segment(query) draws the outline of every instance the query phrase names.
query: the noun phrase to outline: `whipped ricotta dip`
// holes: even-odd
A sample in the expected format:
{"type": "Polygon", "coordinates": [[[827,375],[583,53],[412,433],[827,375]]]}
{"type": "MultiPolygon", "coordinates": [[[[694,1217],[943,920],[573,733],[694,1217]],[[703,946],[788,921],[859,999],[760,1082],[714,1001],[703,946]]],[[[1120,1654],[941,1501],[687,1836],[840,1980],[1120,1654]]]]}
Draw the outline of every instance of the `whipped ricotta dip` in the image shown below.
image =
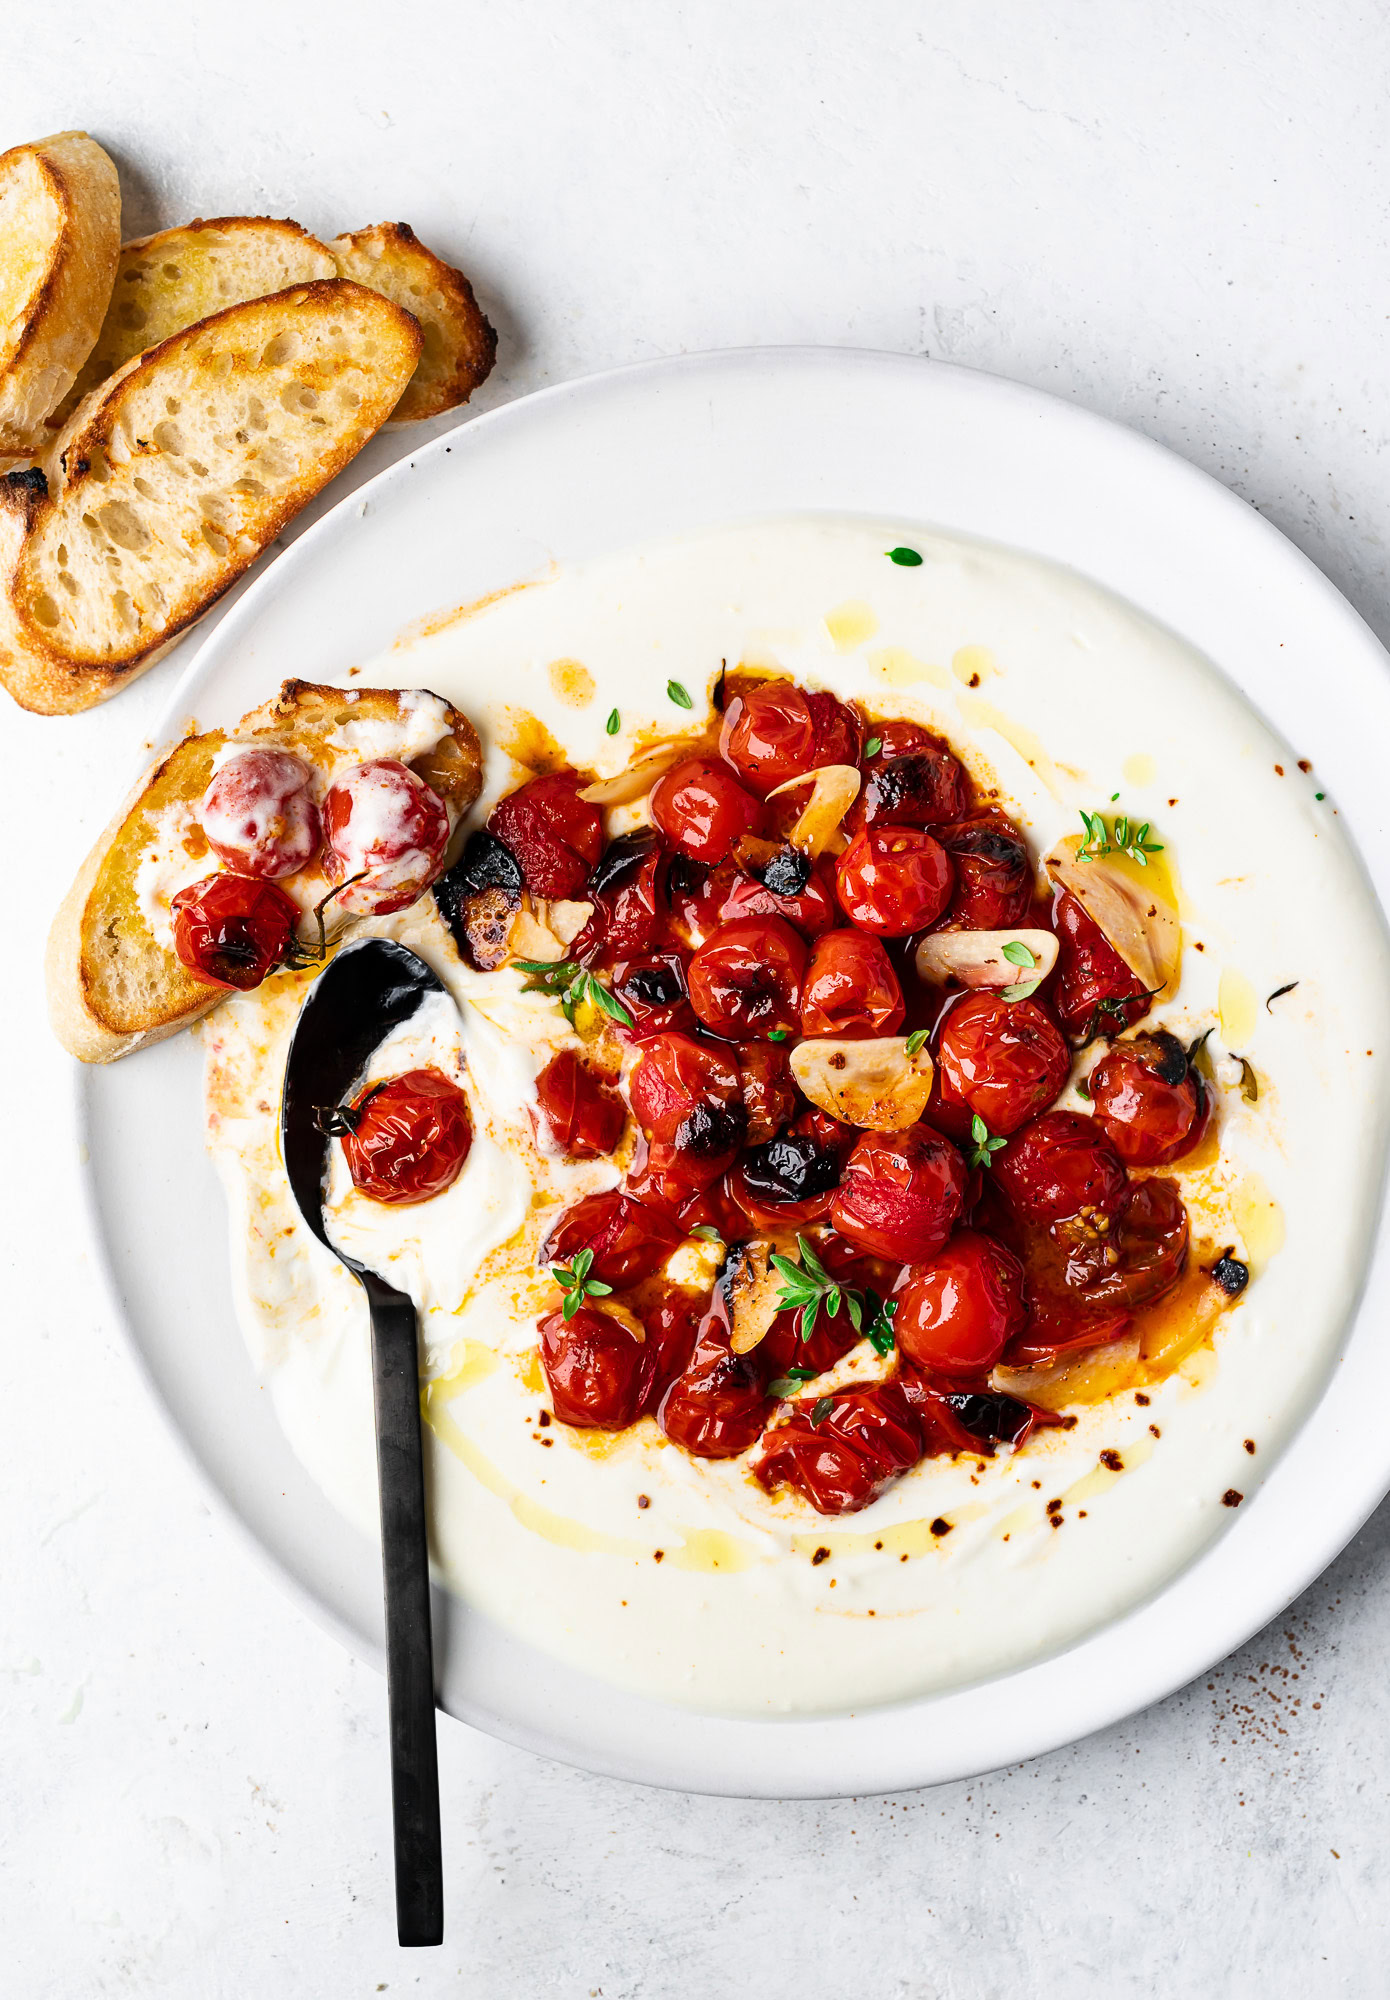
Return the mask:
{"type": "MultiPolygon", "coordinates": [[[[996,1676],[1060,1649],[1153,1594],[1231,1521],[1318,1392],[1336,1353],[1368,1250],[1385,1153],[1390,962],[1381,919],[1331,802],[1223,675],[1179,639],[1083,578],[1023,555],[892,524],[807,517],[722,529],[567,568],[426,625],[343,683],[431,689],[471,717],[484,744],[484,788],[470,825],[526,776],[527,746],[554,739],[575,766],[611,775],[653,740],[705,725],[721,663],[765,669],[938,729],[1025,828],[1036,858],[1097,805],[1151,823],[1181,889],[1182,979],[1149,1020],[1188,1041],[1208,1029],[1219,1144],[1172,1168],[1200,1236],[1232,1245],[1252,1277],[1235,1309],[1160,1382],[1076,1409],[1073,1428],[1038,1431],[1018,1453],[924,1460],[863,1512],[827,1521],[789,1493],[769,1497],[737,1460],[696,1460],[666,1442],[650,1417],[620,1435],[570,1430],[552,1421],[536,1351],[536,1320],[557,1298],[535,1255],[561,1206],[618,1180],[613,1162],[571,1163],[541,1149],[532,1123],[536,1074],[574,1038],[556,1003],[509,969],[482,975],[463,966],[430,898],[357,931],[399,937],[431,963],[447,987],[379,1047],[366,1080],[432,1064],[466,1090],[476,1134],[464,1171],[446,1193],[416,1207],[383,1207],[358,1194],[335,1147],[327,1196],[333,1239],[414,1296],[419,1309],[434,1561],[442,1581],[522,1638],[590,1673],[660,1699],[742,1716],[848,1711],[996,1676]],[[904,542],[922,555],[917,567],[886,559],[904,542]]],[[[278,1150],[278,1111],[286,1046],[310,975],[285,975],[225,1002],[205,1021],[208,1139],[229,1199],[238,1318],[291,1445],[332,1502],[373,1543],[377,1534],[368,1319],[361,1289],[298,1219],[278,1150]]],[[[710,1281],[720,1248],[692,1239],[675,1252],[672,1276],[710,1281]]],[[[830,1385],[875,1378],[884,1364],[863,1342],[838,1367],[830,1385]]]]}

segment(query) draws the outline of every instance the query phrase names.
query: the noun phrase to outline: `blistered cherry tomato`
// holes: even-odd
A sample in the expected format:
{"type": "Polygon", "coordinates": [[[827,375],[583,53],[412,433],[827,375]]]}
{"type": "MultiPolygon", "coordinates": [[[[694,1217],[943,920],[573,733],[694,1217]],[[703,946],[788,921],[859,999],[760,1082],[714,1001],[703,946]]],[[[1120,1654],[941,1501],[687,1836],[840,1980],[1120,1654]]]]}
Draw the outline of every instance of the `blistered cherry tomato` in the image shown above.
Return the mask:
{"type": "Polygon", "coordinates": [[[1008,929],[1022,924],[1029,915],[1033,889],[1033,873],[1025,841],[1005,815],[994,809],[976,818],[934,828],[935,835],[953,859],[957,883],[946,918],[952,929],[1008,929]]]}
{"type": "Polygon", "coordinates": [[[1050,1110],[1022,1127],[993,1159],[995,1180],[1020,1216],[1030,1223],[1048,1224],[1083,1214],[1109,1215],[1118,1207],[1127,1186],[1124,1167],[1100,1121],[1070,1112],[1050,1110]]]}
{"type": "Polygon", "coordinates": [[[690,1361],[668,1388],[657,1409],[659,1427],[673,1442],[694,1456],[714,1458],[735,1456],[746,1450],[761,1433],[767,1410],[766,1394],[755,1354],[736,1355],[731,1352],[727,1305],[718,1287],[702,1322],[690,1361]]]}
{"type": "Polygon", "coordinates": [[[757,918],[722,926],[693,954],[686,972],[691,1005],[705,1026],[723,1037],[745,1039],[775,1031],[788,1034],[799,1026],[802,980],[806,964],[806,944],[790,925],[778,918],[757,918]]]}
{"type": "Polygon", "coordinates": [[[1175,1183],[1155,1177],[1128,1185],[1114,1214],[1090,1220],[1073,1218],[1032,1233],[1025,1252],[1025,1283],[1030,1315],[1023,1333],[1009,1345],[1005,1358],[1012,1365],[1027,1366],[1062,1353],[1096,1346],[1122,1337],[1137,1310],[1158,1300],[1178,1283],[1187,1262],[1190,1220],[1175,1183]]]}
{"type": "Polygon", "coordinates": [[[714,865],[724,860],[738,837],[755,832],[763,819],[760,803],[739,785],[726,764],[714,758],[697,757],[678,765],[660,779],[650,795],[649,808],[652,820],[673,847],[694,860],[714,865]]]}
{"type": "Polygon", "coordinates": [[[299,912],[287,894],[272,883],[227,873],[212,874],[178,891],[170,901],[175,952],[181,963],[200,979],[219,986],[250,991],[286,958],[299,912]]]}
{"type": "Polygon", "coordinates": [[[691,1190],[711,1183],[732,1161],[745,1135],[747,1118],[742,1098],[740,1073],[732,1052],[672,1031],[643,1042],[628,1083],[630,1105],[651,1149],[653,1168],[673,1175],[691,1190]]]}
{"type": "Polygon", "coordinates": [[[943,1077],[943,1094],[948,1088],[995,1134],[1008,1135],[1055,1098],[1066,1082],[1071,1058],[1061,1034],[1043,1008],[1033,1000],[1005,1001],[994,993],[978,992],[966,995],[947,1012],[937,1038],[937,1063],[943,1077]]]}
{"type": "Polygon", "coordinates": [[[917,1366],[948,1375],[973,1375],[993,1368],[1009,1339],[1021,1331],[1025,1321],[1022,1265],[1007,1249],[986,1235],[962,1229],[929,1261],[911,1266],[897,1295],[897,1309],[893,1324],[898,1350],[917,1366]]]}
{"type": "Polygon", "coordinates": [[[896,1034],[905,1016],[902,988],[884,947],[877,938],[852,929],[837,929],[818,939],[812,947],[802,988],[801,1027],[803,1034],[855,1039],[896,1034]]]}
{"type": "Polygon", "coordinates": [[[920,1123],[902,1132],[867,1132],[857,1141],[846,1163],[830,1210],[834,1228],[845,1238],[867,1253],[907,1263],[927,1261],[943,1246],[961,1215],[968,1176],[962,1156],[946,1138],[920,1123]]]}
{"type": "Polygon", "coordinates": [[[959,820],[967,810],[968,792],[964,771],[955,757],[943,744],[930,741],[905,753],[886,758],[881,751],[867,769],[861,793],[863,825],[897,825],[932,826],[959,820]]]}
{"type": "Polygon", "coordinates": [[[488,829],[510,849],[521,866],[527,886],[534,895],[550,899],[577,899],[603,850],[602,820],[598,807],[579,798],[582,781],[576,774],[566,772],[532,779],[499,801],[488,819],[488,829]]]}
{"type": "Polygon", "coordinates": [[[640,1313],[646,1332],[646,1380],[640,1412],[654,1414],[667,1387],[686,1369],[692,1355],[699,1327],[709,1306],[708,1294],[695,1293],[673,1284],[657,1283],[650,1295],[644,1294],[640,1313]]]}
{"type": "Polygon", "coordinates": [[[643,1039],[675,1027],[694,1027],[694,1017],[687,998],[683,959],[674,951],[617,961],[612,970],[611,989],[633,1017],[633,1028],[627,1032],[629,1039],[643,1039]]]}
{"type": "Polygon", "coordinates": [[[791,1419],[768,1433],[766,1446],[752,1470],[766,1488],[789,1485],[823,1515],[838,1515],[862,1509],[923,1456],[922,1428],[900,1384],[888,1383],[879,1388],[843,1392],[830,1399],[830,1408],[817,1419],[820,1401],[799,1404],[791,1419]]]}
{"type": "Polygon", "coordinates": [[[314,772],[304,760],[283,750],[247,748],[232,754],[214,775],[198,806],[198,818],[211,848],[228,867],[245,876],[268,879],[286,878],[307,866],[318,852],[322,836],[319,812],[309,792],[314,772]]]}
{"type": "Polygon", "coordinates": [[[726,1179],[728,1192],[757,1228],[792,1230],[822,1221],[830,1212],[832,1197],[841,1180],[842,1166],[838,1151],[812,1135],[788,1132],[745,1151],[726,1179]]]}
{"type": "Polygon", "coordinates": [[[651,1363],[645,1346],[623,1322],[601,1308],[583,1304],[567,1321],[559,1309],[546,1315],[538,1323],[540,1357],[556,1418],[570,1427],[621,1431],[636,1421],[647,1387],[651,1363]]]}
{"type": "Polygon", "coordinates": [[[583,893],[593,902],[592,914],[571,945],[570,956],[586,966],[600,960],[607,965],[654,952],[665,937],[667,909],[666,879],[670,858],[653,828],[641,828],[612,841],[587,879],[583,893]]]}
{"type": "Polygon", "coordinates": [[[1157,1030],[1114,1043],[1091,1072],[1088,1085],[1096,1116],[1122,1158],[1131,1165],[1168,1164],[1193,1150],[1200,1143],[1211,1117],[1211,1099],[1203,1080],[1188,1061],[1183,1045],[1166,1030],[1157,1030]]]}
{"type": "Polygon", "coordinates": [[[574,1159],[590,1159],[605,1156],[616,1146],[626,1117],[621,1099],[572,1049],[560,1050],[536,1077],[540,1120],[550,1145],[561,1154],[574,1159]]]}
{"type": "Polygon", "coordinates": [[[652,1276],[666,1264],[682,1235],[672,1220],[658,1209],[635,1200],[614,1188],[584,1197],[563,1212],[542,1245],[538,1261],[544,1266],[569,1265],[578,1252],[587,1247],[594,1252],[588,1276],[618,1287],[628,1286],[652,1276]]]}
{"type": "Polygon", "coordinates": [[[777,1043],[755,1042],[738,1046],[737,1053],[742,1098],[746,1115],[746,1143],[751,1146],[763,1145],[796,1116],[798,1095],[791,1076],[786,1047],[777,1043]]]}
{"type": "Polygon", "coordinates": [[[762,797],[792,778],[828,764],[858,762],[859,725],[852,711],[830,694],[807,695],[788,680],[766,682],[731,697],[725,709],[718,750],[748,788],[762,797]]]}
{"type": "Polygon", "coordinates": [[[434,1198],[454,1183],[469,1155],[473,1135],[466,1096],[456,1083],[434,1068],[407,1071],[367,1090],[338,1117],[348,1129],[340,1133],[343,1152],[355,1187],[372,1200],[393,1205],[410,1205],[434,1198]]]}
{"type": "Polygon", "coordinates": [[[841,920],[834,894],[833,863],[826,856],[812,862],[806,855],[785,844],[755,873],[740,865],[724,889],[716,913],[721,923],[757,916],[777,916],[788,922],[809,940],[829,931],[841,920]]]}
{"type": "Polygon", "coordinates": [[[1102,1034],[1114,1034],[1135,1023],[1148,1011],[1150,995],[1078,900],[1063,890],[1057,896],[1052,917],[1060,944],[1052,1002],[1063,1028],[1072,1040],[1084,1045],[1102,1034]]]}
{"type": "Polygon", "coordinates": [[[754,1352],[768,1384],[787,1377],[788,1369],[799,1368],[818,1375],[832,1368],[858,1343],[860,1337],[842,1301],[840,1312],[833,1317],[823,1310],[818,1313],[809,1338],[801,1338],[801,1313],[786,1309],[777,1314],[754,1352]]]}
{"type": "Polygon", "coordinates": [[[716,870],[678,854],[671,857],[667,880],[671,930],[675,940],[688,948],[694,948],[718,925],[720,907],[736,875],[732,863],[726,861],[716,870]]]}
{"type": "Polygon", "coordinates": [[[953,864],[939,841],[923,829],[905,826],[872,826],[858,832],[838,860],[836,872],[837,896],[844,911],[857,926],[884,936],[905,936],[932,925],[949,904],[954,882],[953,864]]]}
{"type": "Polygon", "coordinates": [[[416,899],[438,874],[449,838],[449,820],[442,800],[416,773],[397,760],[380,759],[352,768],[329,789],[322,808],[325,839],[324,871],[330,883],[345,884],[336,900],[339,911],[361,915],[384,914],[404,908],[416,899]]]}

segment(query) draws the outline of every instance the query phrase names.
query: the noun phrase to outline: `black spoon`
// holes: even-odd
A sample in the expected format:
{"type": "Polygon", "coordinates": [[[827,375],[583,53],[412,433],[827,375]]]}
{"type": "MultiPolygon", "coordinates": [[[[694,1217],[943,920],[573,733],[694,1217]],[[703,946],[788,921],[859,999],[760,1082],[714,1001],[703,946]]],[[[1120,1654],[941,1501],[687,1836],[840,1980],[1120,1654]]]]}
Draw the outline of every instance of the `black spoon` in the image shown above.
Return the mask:
{"type": "Polygon", "coordinates": [[[420,1420],[416,1310],[411,1299],[332,1244],[324,1226],[323,1197],[329,1140],[318,1121],[341,1104],[385,1035],[411,1017],[427,994],[445,989],[420,957],[394,941],[372,937],[340,950],[311,989],[294,1031],[285,1071],[282,1116],[282,1151],[294,1197],[310,1229],[364,1285],[370,1309],[384,1588],[398,1942],[403,1946],[438,1945],[443,1936],[443,1896],[429,1576],[420,1420]]]}

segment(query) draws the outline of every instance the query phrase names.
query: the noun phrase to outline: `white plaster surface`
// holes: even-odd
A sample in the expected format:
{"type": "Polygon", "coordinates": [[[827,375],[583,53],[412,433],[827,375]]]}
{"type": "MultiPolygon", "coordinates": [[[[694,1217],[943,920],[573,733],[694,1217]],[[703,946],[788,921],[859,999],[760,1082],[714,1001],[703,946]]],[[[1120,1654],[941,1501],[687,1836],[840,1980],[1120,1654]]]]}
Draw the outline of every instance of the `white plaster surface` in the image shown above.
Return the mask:
{"type": "MultiPolygon", "coordinates": [[[[45,1121],[68,1076],[43,1027],[37,957],[50,906],[131,773],[178,659],[99,712],[49,722],[0,706],[9,943],[0,1000],[9,1047],[0,1160],[7,1313],[0,1368],[0,1986],[2,2000],[350,2000],[379,1993],[495,1999],[866,1995],[868,2000],[1119,2000],[1390,1993],[1386,1656],[1390,1630],[1390,1507],[1288,1615],[1206,1679],[1130,1724],[1031,1764],[933,1792],[818,1807],[663,1796],[548,1765],[440,1721],[450,1931],[440,1952],[401,1954],[392,1935],[382,1685],[296,1611],[207,1504],[104,1313],[73,1214],[74,1159],[45,1121]]],[[[501,335],[501,360],[477,407],[631,358],[752,341],[879,346],[977,365],[1053,390],[1158,437],[1225,480],[1290,534],[1390,638],[1387,334],[1390,330],[1390,11],[1383,0],[993,0],[568,0],[428,0],[371,10],[359,1],[0,1],[0,145],[80,124],[119,161],[132,231],[207,214],[289,212],[319,232],[401,217],[470,272],[501,335]]],[[[365,473],[404,449],[399,435],[362,454],[365,473]]]]}

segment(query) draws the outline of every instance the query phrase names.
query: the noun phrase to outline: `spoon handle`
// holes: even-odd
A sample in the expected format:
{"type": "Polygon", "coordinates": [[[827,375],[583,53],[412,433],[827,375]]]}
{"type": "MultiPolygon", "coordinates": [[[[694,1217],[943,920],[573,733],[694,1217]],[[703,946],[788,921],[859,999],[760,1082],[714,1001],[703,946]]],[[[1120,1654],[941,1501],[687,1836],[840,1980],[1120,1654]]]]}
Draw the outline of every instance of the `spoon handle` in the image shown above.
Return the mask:
{"type": "Polygon", "coordinates": [[[429,1569],[420,1418],[416,1312],[412,1300],[369,1271],[360,1273],[370,1304],[383,1564],[398,1942],[403,1946],[438,1945],[443,1936],[443,1895],[429,1569]]]}

